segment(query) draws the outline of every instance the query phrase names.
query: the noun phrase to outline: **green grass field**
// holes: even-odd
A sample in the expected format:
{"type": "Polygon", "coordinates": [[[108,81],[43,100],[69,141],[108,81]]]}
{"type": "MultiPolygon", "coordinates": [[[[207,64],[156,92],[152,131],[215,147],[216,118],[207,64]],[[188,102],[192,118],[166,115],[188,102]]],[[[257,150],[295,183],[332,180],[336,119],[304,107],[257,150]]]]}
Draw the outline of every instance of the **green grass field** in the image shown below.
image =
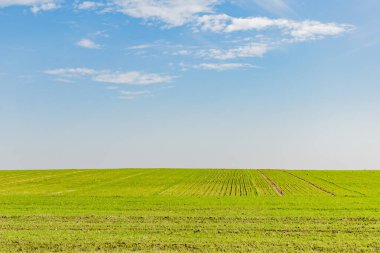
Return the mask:
{"type": "Polygon", "coordinates": [[[103,252],[134,251],[195,251],[199,252],[222,251],[285,252],[380,252],[380,171],[291,171],[269,170],[198,170],[150,169],[128,169],[120,170],[0,171],[0,252],[26,251],[30,252],[75,251],[103,252]]]}

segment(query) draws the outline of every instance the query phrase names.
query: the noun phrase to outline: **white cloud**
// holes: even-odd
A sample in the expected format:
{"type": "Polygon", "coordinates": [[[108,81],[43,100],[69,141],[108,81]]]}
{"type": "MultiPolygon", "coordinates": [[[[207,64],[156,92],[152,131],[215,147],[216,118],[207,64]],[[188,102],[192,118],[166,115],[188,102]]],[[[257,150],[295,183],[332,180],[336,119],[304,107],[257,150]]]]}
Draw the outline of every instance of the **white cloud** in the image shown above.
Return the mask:
{"type": "Polygon", "coordinates": [[[53,79],[56,81],[66,83],[73,83],[73,81],[69,79],[61,78],[55,78],[57,79],[53,79]]]}
{"type": "Polygon", "coordinates": [[[299,23],[295,22],[291,23],[288,27],[288,31],[287,32],[293,36],[295,40],[301,41],[305,40],[322,38],[326,36],[335,36],[351,30],[354,28],[350,25],[331,23],[322,23],[318,21],[311,21],[307,20],[299,23]]]}
{"type": "Polygon", "coordinates": [[[97,44],[93,41],[89,39],[82,39],[76,44],[79,46],[84,48],[93,49],[97,49],[101,48],[101,45],[97,44]]]}
{"type": "Polygon", "coordinates": [[[87,10],[100,8],[104,6],[105,5],[104,3],[89,1],[83,1],[85,2],[78,3],[74,5],[76,9],[83,10],[87,10]]]}
{"type": "Polygon", "coordinates": [[[238,69],[251,68],[255,68],[256,66],[251,64],[245,63],[207,63],[193,64],[195,65],[190,64],[180,63],[179,66],[180,67],[182,71],[186,71],[190,69],[212,70],[217,71],[224,71],[238,69]]]}
{"type": "Polygon", "coordinates": [[[170,26],[180,26],[192,21],[196,18],[197,14],[204,13],[209,13],[213,11],[213,6],[218,2],[215,0],[143,0],[114,0],[112,1],[114,11],[120,12],[135,18],[141,18],[147,20],[158,20],[170,26]]]}
{"type": "Polygon", "coordinates": [[[105,83],[118,84],[128,84],[145,85],[163,83],[167,83],[173,80],[175,78],[172,76],[154,73],[148,73],[136,71],[122,72],[114,72],[106,70],[97,71],[97,70],[86,68],[61,68],[59,69],[53,69],[44,71],[46,74],[55,75],[61,77],[65,77],[76,78],[80,77],[89,76],[93,81],[105,83]]]}
{"type": "MultiPolygon", "coordinates": [[[[216,0],[114,0],[103,2],[85,1],[77,4],[77,8],[82,9],[91,9],[103,7],[103,12],[119,12],[135,18],[139,18],[150,21],[159,21],[169,26],[180,26],[185,24],[192,23],[195,30],[219,32],[228,33],[253,30],[259,31],[271,29],[277,29],[295,41],[301,41],[319,39],[328,36],[335,36],[351,30],[355,27],[351,25],[334,23],[333,22],[327,23],[311,20],[298,21],[289,19],[273,19],[265,17],[246,17],[240,18],[234,17],[224,14],[215,14],[203,15],[214,12],[214,6],[223,2],[216,0]]],[[[268,10],[281,12],[292,11],[285,0],[252,0],[258,5],[268,10]]]]}
{"type": "Polygon", "coordinates": [[[153,44],[138,44],[140,45],[136,45],[128,47],[128,49],[133,50],[137,50],[150,48],[154,46],[153,44]]]}
{"type": "Polygon", "coordinates": [[[147,90],[139,91],[131,91],[121,90],[119,91],[120,95],[120,99],[132,100],[137,98],[138,97],[152,95],[152,92],[147,90]]]}
{"type": "Polygon", "coordinates": [[[228,16],[224,14],[218,15],[205,15],[199,18],[198,18],[196,26],[200,28],[203,31],[208,31],[229,33],[233,32],[255,30],[257,31],[278,28],[286,35],[290,35],[294,39],[298,41],[317,39],[327,36],[333,36],[338,35],[353,29],[352,25],[332,23],[324,23],[317,21],[309,20],[301,21],[297,21],[285,19],[272,19],[264,17],[257,17],[237,18],[228,16]]]}
{"type": "Polygon", "coordinates": [[[102,73],[97,75],[93,77],[93,80],[98,82],[118,84],[135,84],[144,85],[162,83],[166,83],[172,81],[174,77],[172,76],[158,74],[152,73],[146,73],[135,71],[131,71],[129,72],[120,72],[102,73]]]}
{"type": "Polygon", "coordinates": [[[221,71],[237,69],[244,68],[250,68],[255,67],[255,66],[251,64],[239,63],[200,63],[202,64],[195,65],[194,68],[202,69],[207,70],[214,70],[221,71]]]}
{"type": "Polygon", "coordinates": [[[255,30],[262,30],[271,28],[276,27],[286,27],[289,25],[289,21],[284,19],[271,19],[264,17],[252,17],[250,18],[231,18],[229,24],[226,24],[226,26],[224,29],[225,32],[234,32],[238,31],[255,30]]]}
{"type": "Polygon", "coordinates": [[[165,53],[175,56],[191,56],[199,58],[210,59],[225,60],[241,58],[246,58],[261,57],[265,55],[269,51],[274,48],[275,44],[266,41],[260,42],[251,42],[254,41],[250,38],[243,39],[238,40],[233,42],[236,46],[231,46],[227,48],[223,46],[216,48],[210,48],[202,49],[199,47],[191,47],[184,49],[176,50],[172,51],[168,51],[165,53]]]}
{"type": "Polygon", "coordinates": [[[201,30],[206,31],[221,32],[225,30],[228,22],[231,20],[231,17],[225,14],[219,14],[215,15],[204,15],[198,18],[196,22],[196,27],[200,27],[201,30]]]}
{"type": "Polygon", "coordinates": [[[69,77],[78,76],[89,75],[93,75],[96,71],[92,69],[86,68],[61,68],[59,69],[53,69],[45,71],[46,74],[55,75],[57,75],[69,77]]]}
{"type": "Polygon", "coordinates": [[[182,49],[177,51],[172,53],[172,55],[181,56],[188,56],[193,54],[193,51],[191,50],[186,49],[182,49]]]}
{"type": "Polygon", "coordinates": [[[31,10],[33,13],[37,13],[41,11],[45,11],[57,9],[61,6],[60,5],[54,2],[45,2],[47,3],[43,3],[39,5],[34,5],[31,9],[31,10]]]}
{"type": "Polygon", "coordinates": [[[15,6],[27,6],[31,7],[31,11],[34,13],[39,13],[37,12],[51,10],[59,8],[61,0],[0,0],[0,8],[4,7],[15,6]]]}
{"type": "Polygon", "coordinates": [[[202,50],[198,52],[198,56],[199,56],[203,58],[209,58],[221,60],[233,59],[238,58],[257,57],[261,57],[270,50],[269,46],[265,44],[257,43],[251,43],[249,44],[238,47],[229,49],[216,49],[202,50]]]}

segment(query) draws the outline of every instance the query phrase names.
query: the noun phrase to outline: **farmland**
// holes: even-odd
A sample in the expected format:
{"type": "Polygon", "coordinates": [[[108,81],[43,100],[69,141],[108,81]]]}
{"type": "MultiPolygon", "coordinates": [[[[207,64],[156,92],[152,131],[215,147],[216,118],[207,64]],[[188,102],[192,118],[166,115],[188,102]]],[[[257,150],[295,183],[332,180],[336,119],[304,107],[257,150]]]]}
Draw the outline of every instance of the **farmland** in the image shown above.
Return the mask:
{"type": "Polygon", "coordinates": [[[380,171],[306,171],[256,170],[134,169],[116,170],[63,170],[31,171],[0,171],[0,252],[21,251],[35,252],[68,251],[202,251],[309,252],[380,252],[380,171]]]}

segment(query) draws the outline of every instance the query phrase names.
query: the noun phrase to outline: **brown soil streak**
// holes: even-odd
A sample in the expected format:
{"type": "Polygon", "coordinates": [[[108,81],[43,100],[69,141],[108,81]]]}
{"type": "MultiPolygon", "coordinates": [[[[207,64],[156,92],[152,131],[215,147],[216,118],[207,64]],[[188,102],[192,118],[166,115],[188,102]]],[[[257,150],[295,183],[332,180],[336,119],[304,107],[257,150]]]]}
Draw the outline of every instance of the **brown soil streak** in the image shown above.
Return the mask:
{"type": "Polygon", "coordinates": [[[287,171],[283,171],[301,180],[317,189],[329,195],[334,196],[336,195],[334,193],[324,189],[317,185],[305,179],[291,173],[287,171]]]}
{"type": "Polygon", "coordinates": [[[285,195],[284,194],[280,188],[268,177],[261,171],[259,169],[259,172],[268,183],[270,184],[277,194],[277,195],[281,196],[285,195]]]}

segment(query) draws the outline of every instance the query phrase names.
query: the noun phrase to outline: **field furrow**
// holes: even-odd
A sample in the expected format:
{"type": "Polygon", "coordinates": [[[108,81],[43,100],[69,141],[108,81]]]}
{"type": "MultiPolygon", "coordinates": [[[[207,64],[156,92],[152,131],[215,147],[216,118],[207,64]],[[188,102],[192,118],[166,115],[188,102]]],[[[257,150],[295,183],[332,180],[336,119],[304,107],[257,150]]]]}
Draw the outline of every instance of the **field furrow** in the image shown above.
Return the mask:
{"type": "Polygon", "coordinates": [[[274,183],[276,185],[281,189],[283,195],[322,195],[327,194],[316,187],[299,178],[293,176],[283,171],[275,170],[265,170],[265,175],[269,177],[274,183]]]}

